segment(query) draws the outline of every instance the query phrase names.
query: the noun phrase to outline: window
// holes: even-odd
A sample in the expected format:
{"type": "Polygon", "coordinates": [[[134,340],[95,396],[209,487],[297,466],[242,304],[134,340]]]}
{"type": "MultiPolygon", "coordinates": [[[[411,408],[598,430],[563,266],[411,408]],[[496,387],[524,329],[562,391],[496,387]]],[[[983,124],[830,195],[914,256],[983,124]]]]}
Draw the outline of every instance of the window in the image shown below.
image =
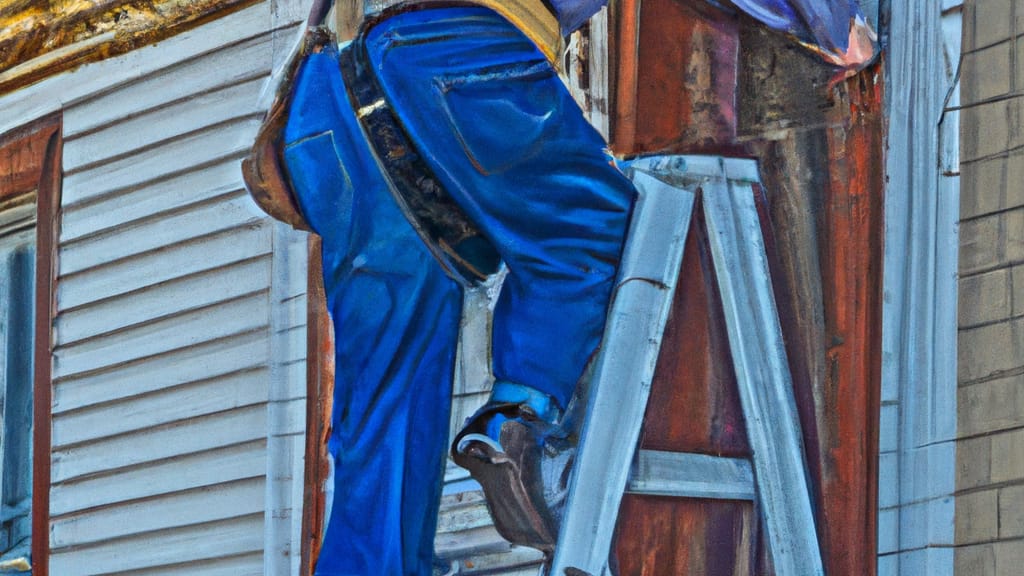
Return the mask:
{"type": "Polygon", "coordinates": [[[61,125],[59,116],[51,116],[0,136],[0,572],[47,576],[49,520],[51,358],[54,299],[53,255],[57,244],[57,211],[60,204],[61,125]]]}
{"type": "Polygon", "coordinates": [[[31,499],[32,489],[31,447],[33,418],[33,366],[35,246],[35,194],[20,197],[20,204],[0,212],[0,480],[0,566],[27,567],[31,544],[31,499]]]}

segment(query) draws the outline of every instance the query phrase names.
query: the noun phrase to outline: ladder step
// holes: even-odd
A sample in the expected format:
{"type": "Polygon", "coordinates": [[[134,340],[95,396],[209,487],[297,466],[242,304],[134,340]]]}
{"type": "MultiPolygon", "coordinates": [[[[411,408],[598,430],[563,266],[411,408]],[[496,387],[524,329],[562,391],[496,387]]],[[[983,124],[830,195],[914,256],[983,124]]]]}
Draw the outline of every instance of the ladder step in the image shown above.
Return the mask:
{"type": "Polygon", "coordinates": [[[627,489],[627,493],[636,494],[694,498],[740,500],[755,500],[754,476],[750,462],[745,459],[712,456],[704,454],[641,450],[635,459],[627,489]]]}

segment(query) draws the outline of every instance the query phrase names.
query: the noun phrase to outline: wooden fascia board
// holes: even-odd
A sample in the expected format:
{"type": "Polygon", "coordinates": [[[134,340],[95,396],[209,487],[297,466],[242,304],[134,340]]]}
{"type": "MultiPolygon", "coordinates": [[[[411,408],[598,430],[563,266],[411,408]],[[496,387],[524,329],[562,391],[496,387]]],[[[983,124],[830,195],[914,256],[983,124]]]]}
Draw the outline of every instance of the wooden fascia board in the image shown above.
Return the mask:
{"type": "Polygon", "coordinates": [[[253,4],[257,0],[101,0],[94,2],[67,0],[50,3],[45,7],[39,7],[38,3],[15,0],[0,0],[0,95],[85,64],[114,56],[151,44],[253,4]]]}

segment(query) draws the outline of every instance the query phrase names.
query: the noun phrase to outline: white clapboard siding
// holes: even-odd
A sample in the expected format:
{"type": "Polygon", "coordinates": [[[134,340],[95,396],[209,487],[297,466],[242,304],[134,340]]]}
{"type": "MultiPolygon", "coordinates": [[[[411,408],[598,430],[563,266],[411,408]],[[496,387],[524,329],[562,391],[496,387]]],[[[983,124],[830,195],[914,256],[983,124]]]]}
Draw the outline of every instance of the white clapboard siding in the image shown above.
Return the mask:
{"type": "MultiPolygon", "coordinates": [[[[266,411],[262,406],[255,405],[235,410],[173,423],[169,425],[138,431],[134,433],[54,450],[52,456],[51,480],[54,485],[69,480],[119,471],[139,464],[177,458],[193,453],[246,443],[265,438],[266,411]]],[[[116,489],[112,483],[112,491],[116,489]]]]}
{"type": "Polygon", "coordinates": [[[236,189],[238,185],[239,161],[235,158],[229,158],[220,162],[133,190],[129,199],[123,195],[117,195],[79,206],[66,208],[60,234],[60,241],[64,243],[106,232],[113,228],[131,224],[163,212],[180,210],[187,206],[217,197],[236,189]]]}
{"type": "Polygon", "coordinates": [[[62,206],[74,206],[80,203],[127,192],[142,185],[187,172],[227,158],[241,158],[252,144],[261,120],[255,115],[212,125],[206,128],[163,143],[157,147],[78,172],[67,172],[64,179],[62,206]]]}
{"type": "Polygon", "coordinates": [[[131,397],[122,402],[113,402],[54,416],[52,427],[52,445],[57,448],[132,432],[143,428],[161,425],[266,402],[269,382],[269,370],[265,367],[243,371],[226,376],[166,389],[144,395],[131,397]]]}
{"type": "MultiPolygon", "coordinates": [[[[102,574],[117,571],[151,575],[159,573],[155,567],[170,566],[170,570],[180,570],[183,565],[192,565],[192,574],[199,574],[202,567],[222,565],[225,561],[229,567],[236,564],[251,569],[253,556],[262,559],[262,514],[251,514],[215,522],[169,530],[160,535],[157,546],[150,535],[133,536],[98,545],[84,546],[65,554],[54,554],[50,561],[50,573],[64,575],[102,574]]],[[[172,574],[185,572],[166,572],[172,574]]]]}
{"type": "Polygon", "coordinates": [[[272,250],[272,240],[269,227],[245,225],[194,241],[162,248],[158,252],[112,263],[95,269],[86,274],[62,276],[58,285],[58,302],[62,310],[75,309],[87,304],[122,295],[190,274],[211,270],[256,257],[270,254],[272,250]]]}
{"type": "Polygon", "coordinates": [[[264,478],[260,477],[179,492],[168,495],[89,510],[80,514],[51,518],[51,545],[54,549],[100,542],[106,540],[175,527],[221,520],[243,514],[257,513],[263,510],[264,478]]]}
{"type": "Polygon", "coordinates": [[[89,133],[84,137],[66,138],[63,151],[65,170],[69,173],[79,172],[148,149],[161,142],[196,132],[208,127],[253,115],[259,112],[255,95],[259,94],[265,78],[262,74],[250,80],[237,84],[212,89],[204,93],[197,93],[186,99],[141,113],[129,119],[118,121],[89,133]]]}
{"type": "Polygon", "coordinates": [[[94,236],[84,240],[69,242],[62,246],[62,271],[71,274],[142,253],[173,245],[199,237],[235,228],[241,224],[254,222],[264,217],[253,208],[253,202],[243,190],[235,190],[204,203],[190,206],[182,211],[156,216],[138,223],[117,228],[99,236],[94,236]]]}
{"type": "Polygon", "coordinates": [[[85,407],[105,403],[205,379],[225,376],[229,374],[262,366],[269,353],[269,342],[267,332],[257,330],[185,348],[162,355],[154,359],[120,365],[109,371],[59,381],[54,391],[53,412],[55,416],[85,407]]]}
{"type": "Polygon", "coordinates": [[[239,164],[253,141],[262,115],[259,96],[282,47],[281,36],[295,30],[298,22],[280,20],[282,0],[272,0],[200,27],[186,35],[72,72],[94,85],[91,91],[74,85],[65,99],[62,208],[53,368],[50,573],[63,575],[221,575],[290,574],[275,566],[297,566],[305,421],[305,236],[285,236],[258,210],[245,191],[239,164]],[[284,564],[272,564],[271,555],[287,557],[284,564]]]}
{"type": "Polygon", "coordinates": [[[268,302],[266,293],[257,293],[182,314],[58,348],[54,351],[54,375],[60,378],[66,378],[71,375],[112,368],[124,363],[157,355],[230,335],[267,327],[268,302]]]}
{"type": "Polygon", "coordinates": [[[265,258],[257,258],[168,281],[150,288],[103,301],[87,307],[66,312],[58,318],[55,329],[62,346],[87,338],[146,323],[181,312],[205,307],[217,303],[265,290],[271,279],[271,262],[265,258]]]}
{"type": "Polygon", "coordinates": [[[67,516],[77,511],[91,509],[127,501],[143,499],[185,490],[211,486],[244,479],[256,478],[265,474],[266,458],[266,443],[263,439],[247,443],[188,455],[177,458],[137,466],[118,473],[119,491],[110,491],[110,478],[106,476],[96,476],[56,485],[50,493],[55,502],[50,511],[52,518],[67,516]]]}

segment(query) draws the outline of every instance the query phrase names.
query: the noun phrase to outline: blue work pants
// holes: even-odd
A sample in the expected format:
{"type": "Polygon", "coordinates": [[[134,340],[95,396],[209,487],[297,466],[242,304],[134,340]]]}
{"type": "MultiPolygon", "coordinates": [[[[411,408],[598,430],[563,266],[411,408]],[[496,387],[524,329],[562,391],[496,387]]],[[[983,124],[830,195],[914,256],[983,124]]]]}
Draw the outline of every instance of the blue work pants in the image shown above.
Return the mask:
{"type": "MultiPolygon", "coordinates": [[[[493,368],[497,380],[544,391],[564,408],[600,339],[634,194],[631,183],[613,166],[602,137],[589,125],[546,59],[524,35],[495,13],[481,7],[431,9],[398,14],[375,25],[365,38],[368,57],[389,100],[415,147],[459,206],[497,250],[509,270],[494,313],[493,368]]],[[[324,283],[336,339],[336,383],[329,449],[335,461],[334,501],[316,573],[321,576],[429,575],[450,417],[451,387],[463,288],[445,274],[396,204],[345,93],[335,51],[310,54],[297,76],[285,132],[284,158],[302,214],[323,240],[324,283]]]]}

